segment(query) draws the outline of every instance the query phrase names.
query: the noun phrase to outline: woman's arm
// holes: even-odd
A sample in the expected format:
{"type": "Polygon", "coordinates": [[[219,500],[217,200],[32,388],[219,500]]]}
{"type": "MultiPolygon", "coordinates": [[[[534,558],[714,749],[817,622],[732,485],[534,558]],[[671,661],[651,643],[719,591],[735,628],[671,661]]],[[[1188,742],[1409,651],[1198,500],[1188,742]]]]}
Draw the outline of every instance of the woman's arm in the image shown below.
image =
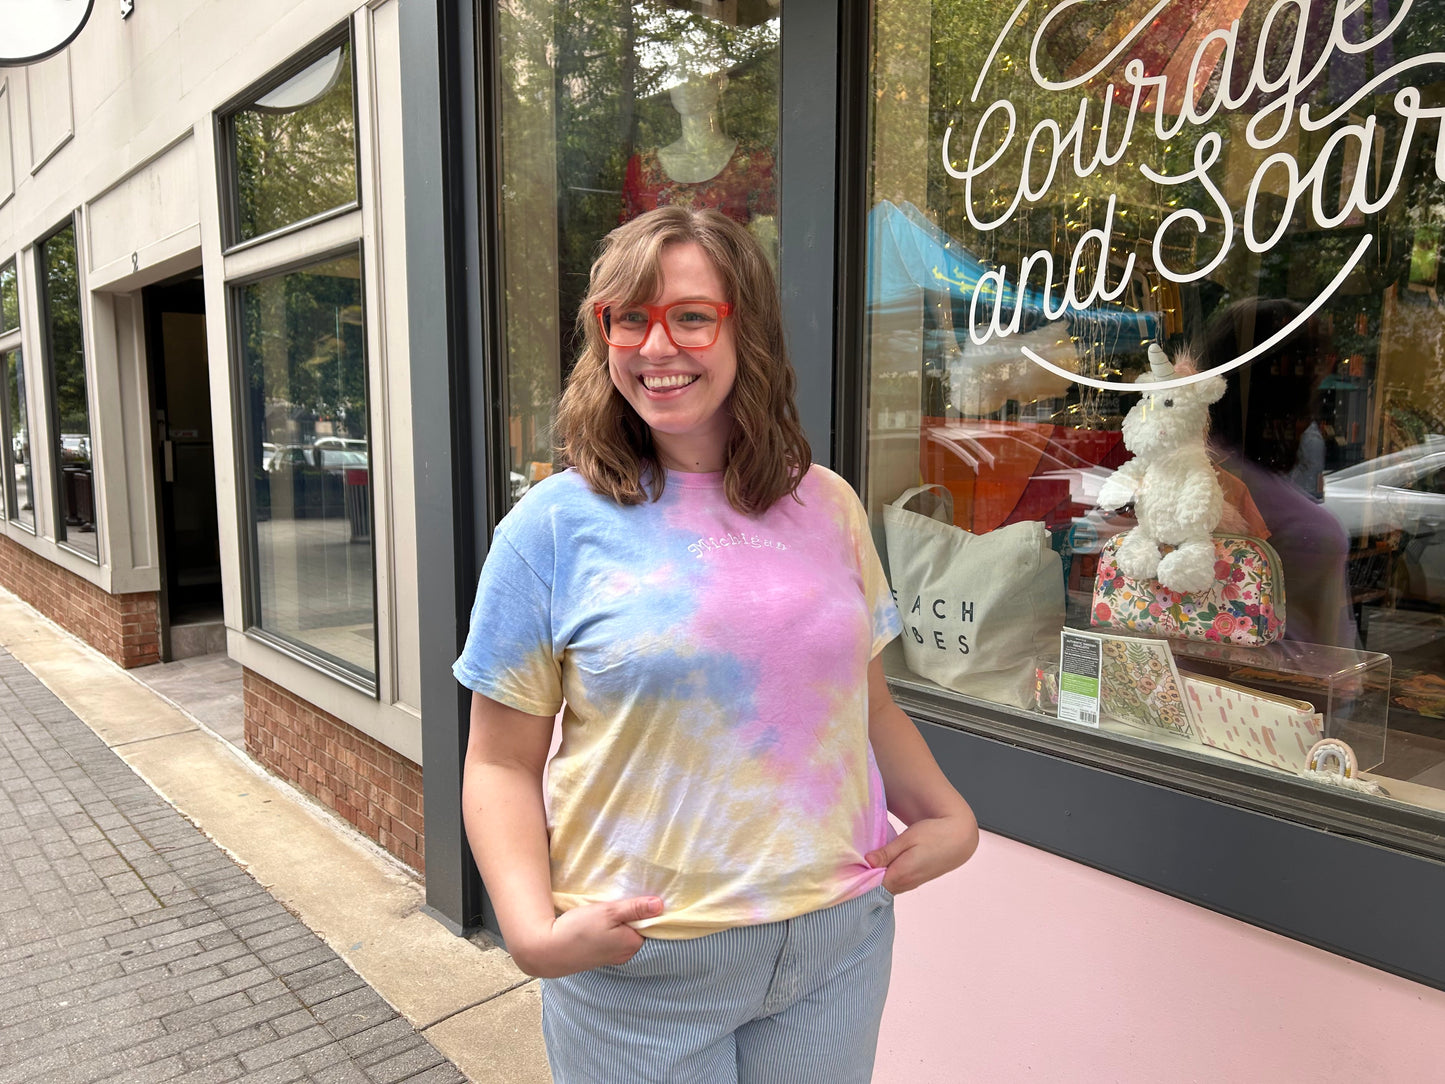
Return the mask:
{"type": "Polygon", "coordinates": [[[869,664],[869,735],[891,812],[908,826],[895,840],[865,857],[872,867],[887,867],[883,885],[895,894],[908,891],[965,863],[978,846],[978,825],[970,807],[944,775],[913,721],[893,702],[879,656],[869,664]]]}
{"type": "Polygon", "coordinates": [[[539,977],[555,977],[601,965],[623,963],[636,953],[644,938],[627,924],[661,913],[662,902],[651,896],[582,906],[557,917],[553,906],[548,836],[543,802],[542,775],[551,741],[553,718],[524,713],[474,692],[463,780],[463,818],[472,851],[491,899],[509,952],[522,971],[539,977]]]}

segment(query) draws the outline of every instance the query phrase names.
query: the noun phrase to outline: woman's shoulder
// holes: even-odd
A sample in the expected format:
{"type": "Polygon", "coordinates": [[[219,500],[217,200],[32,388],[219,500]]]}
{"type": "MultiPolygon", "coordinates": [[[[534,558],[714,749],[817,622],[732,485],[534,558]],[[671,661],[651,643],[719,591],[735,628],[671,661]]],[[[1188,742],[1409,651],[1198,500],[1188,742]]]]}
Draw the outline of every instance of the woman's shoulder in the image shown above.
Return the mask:
{"type": "Polygon", "coordinates": [[[804,516],[814,522],[825,520],[852,534],[866,529],[866,514],[859,496],[850,483],[839,474],[823,466],[813,464],[801,481],[796,492],[796,499],[787,496],[778,503],[785,506],[801,504],[804,516]]]}
{"type": "Polygon", "coordinates": [[[597,514],[605,505],[613,503],[593,492],[578,471],[568,468],[533,483],[500,522],[498,532],[509,537],[527,536],[540,530],[549,533],[561,522],[597,514]]]}
{"type": "Polygon", "coordinates": [[[534,482],[527,487],[509,512],[506,518],[510,518],[515,515],[535,514],[545,507],[552,506],[572,492],[580,476],[572,468],[564,468],[534,482]]]}
{"type": "Polygon", "coordinates": [[[808,495],[816,495],[834,502],[855,505],[860,503],[858,495],[849,482],[840,475],[828,468],[815,463],[810,466],[799,487],[798,493],[806,502],[808,495]]]}

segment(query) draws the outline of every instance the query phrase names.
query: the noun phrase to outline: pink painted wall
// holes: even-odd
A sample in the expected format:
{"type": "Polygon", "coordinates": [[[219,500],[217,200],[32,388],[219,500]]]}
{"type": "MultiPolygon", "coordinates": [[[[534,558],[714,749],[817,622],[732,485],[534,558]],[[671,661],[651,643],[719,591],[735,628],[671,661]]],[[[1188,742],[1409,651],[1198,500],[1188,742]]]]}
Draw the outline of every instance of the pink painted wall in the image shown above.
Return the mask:
{"type": "Polygon", "coordinates": [[[1445,1081],[1445,994],[995,835],[985,834],[979,852],[965,868],[900,898],[892,988],[882,1027],[874,1084],[958,1084],[962,1081],[1133,1082],[1405,1082],[1445,1081]]]}

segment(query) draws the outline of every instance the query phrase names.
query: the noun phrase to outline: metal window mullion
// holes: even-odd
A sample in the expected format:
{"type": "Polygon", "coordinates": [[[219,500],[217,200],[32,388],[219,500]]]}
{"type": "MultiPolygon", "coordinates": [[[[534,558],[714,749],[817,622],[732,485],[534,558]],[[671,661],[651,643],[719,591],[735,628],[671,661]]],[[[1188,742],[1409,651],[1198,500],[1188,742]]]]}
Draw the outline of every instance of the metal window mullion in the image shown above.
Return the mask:
{"type": "Polygon", "coordinates": [[[376,46],[371,8],[357,10],[352,27],[353,103],[356,161],[355,172],[360,215],[360,255],[365,355],[366,416],[368,448],[368,514],[370,525],[375,696],[389,704],[397,695],[396,613],[390,507],[392,495],[390,465],[391,418],[386,395],[388,360],[386,344],[387,322],[380,238],[379,110],[377,101],[376,46]],[[373,396],[373,389],[383,389],[382,396],[373,396]]]}
{"type": "Polygon", "coordinates": [[[269,241],[264,245],[226,254],[224,258],[224,279],[229,284],[241,284],[315,264],[330,254],[345,250],[348,246],[361,244],[364,230],[361,210],[353,209],[345,214],[331,217],[303,231],[292,232],[269,241]]]}

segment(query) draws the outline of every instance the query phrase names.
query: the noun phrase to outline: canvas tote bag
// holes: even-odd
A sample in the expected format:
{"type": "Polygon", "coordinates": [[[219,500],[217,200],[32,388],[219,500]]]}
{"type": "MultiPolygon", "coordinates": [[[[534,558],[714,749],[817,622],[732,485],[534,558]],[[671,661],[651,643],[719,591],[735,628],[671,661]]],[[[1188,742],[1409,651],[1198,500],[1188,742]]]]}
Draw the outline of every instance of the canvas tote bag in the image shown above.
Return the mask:
{"type": "Polygon", "coordinates": [[[1040,521],[1021,521],[978,535],[952,525],[952,497],[943,486],[910,488],[884,509],[884,532],[892,586],[904,628],[902,639],[905,662],[912,671],[945,687],[978,699],[1019,707],[1033,707],[1035,670],[1040,661],[1059,656],[1059,632],[1064,622],[1065,596],[1060,556],[1050,548],[1047,530],[1040,521]],[[909,509],[919,496],[934,498],[936,519],[909,509]]]}

